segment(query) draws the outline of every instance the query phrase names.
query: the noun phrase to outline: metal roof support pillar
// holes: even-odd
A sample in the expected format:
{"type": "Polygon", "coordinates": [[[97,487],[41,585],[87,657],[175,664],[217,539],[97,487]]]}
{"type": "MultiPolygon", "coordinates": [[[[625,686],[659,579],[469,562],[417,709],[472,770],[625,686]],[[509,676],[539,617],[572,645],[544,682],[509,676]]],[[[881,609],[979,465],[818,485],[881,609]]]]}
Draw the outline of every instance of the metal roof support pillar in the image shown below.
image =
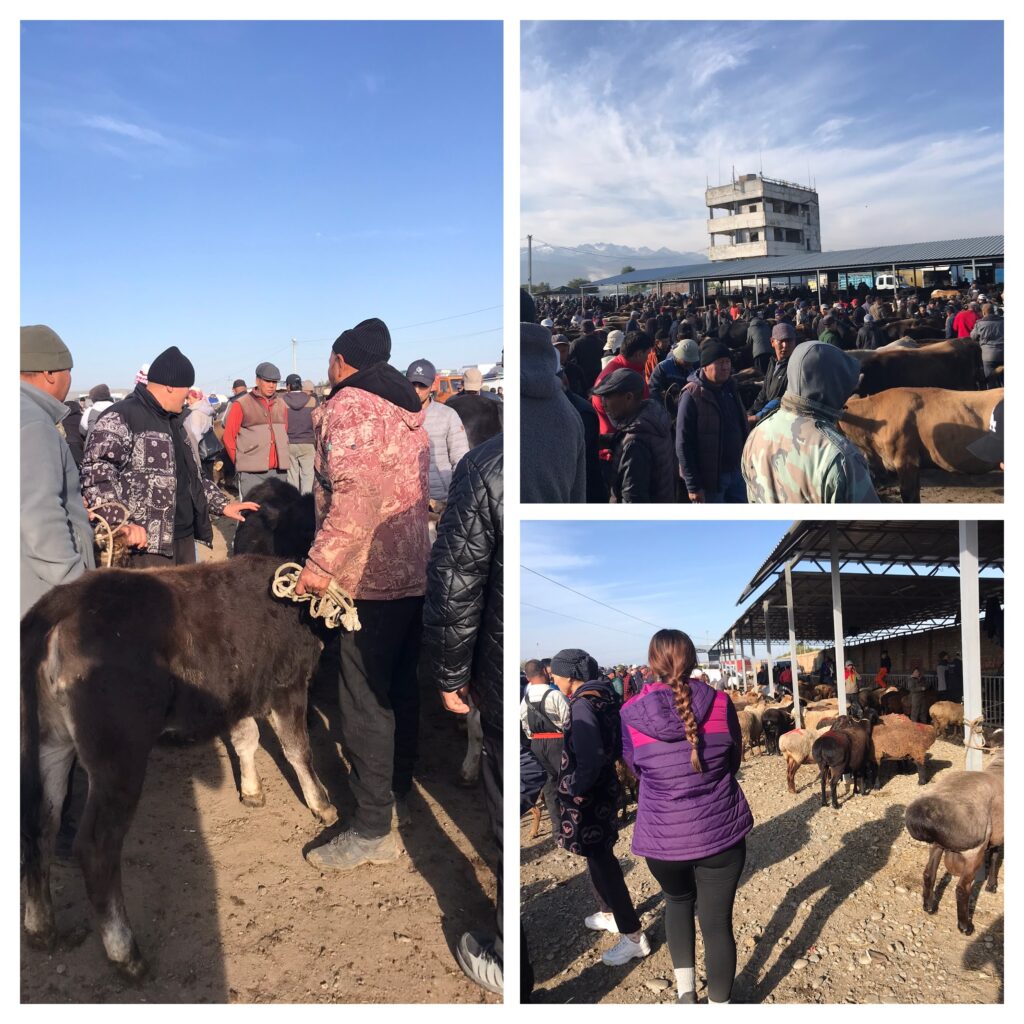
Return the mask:
{"type": "Polygon", "coordinates": [[[977,270],[976,259],[972,257],[972,286],[976,283],[977,274],[977,270]]]}
{"type": "Polygon", "coordinates": [[[770,604],[766,599],[762,605],[764,614],[765,622],[767,653],[768,683],[768,696],[774,699],[775,693],[774,669],[771,645],[771,633],[768,616],[770,604]]]}
{"type": "Polygon", "coordinates": [[[797,728],[802,728],[799,687],[799,671],[797,660],[794,612],[791,575],[792,561],[786,563],[785,572],[785,579],[788,619],[788,625],[790,652],[790,669],[792,677],[792,686],[794,721],[797,728]]]}
{"type": "Polygon", "coordinates": [[[706,279],[701,278],[701,292],[702,306],[705,307],[707,306],[706,290],[706,279]]]}
{"type": "Polygon", "coordinates": [[[816,295],[819,307],[823,303],[822,295],[820,271],[816,269],[815,273],[816,279],[816,295]]]}
{"type": "Polygon", "coordinates": [[[736,640],[736,631],[733,629],[731,636],[731,649],[732,671],[733,675],[738,675],[737,666],[736,649],[737,645],[736,640]]]}
{"type": "Polygon", "coordinates": [[[619,308],[619,292],[618,283],[616,283],[615,288],[615,308],[617,312],[619,308]]]}
{"type": "Polygon", "coordinates": [[[978,521],[959,521],[961,626],[964,697],[964,738],[966,750],[965,769],[981,771],[982,767],[982,751],[974,748],[980,745],[972,733],[969,722],[982,716],[981,679],[980,605],[978,571],[978,521]]]}
{"type": "Polygon", "coordinates": [[[893,294],[894,306],[898,295],[898,289],[896,273],[896,268],[895,264],[892,265],[893,285],[893,294]]]}
{"type": "Polygon", "coordinates": [[[747,678],[745,668],[745,652],[744,639],[742,633],[739,633],[738,638],[740,656],[741,672],[742,692],[747,692],[747,678]]]}
{"type": "Polygon", "coordinates": [[[750,648],[751,674],[751,689],[756,690],[757,685],[756,672],[754,666],[754,633],[753,620],[751,619],[748,623],[750,648]]]}
{"type": "Polygon", "coordinates": [[[838,551],[838,525],[833,521],[830,525],[832,601],[834,626],[834,649],[839,715],[847,715],[847,702],[845,688],[845,661],[844,638],[838,551]]]}

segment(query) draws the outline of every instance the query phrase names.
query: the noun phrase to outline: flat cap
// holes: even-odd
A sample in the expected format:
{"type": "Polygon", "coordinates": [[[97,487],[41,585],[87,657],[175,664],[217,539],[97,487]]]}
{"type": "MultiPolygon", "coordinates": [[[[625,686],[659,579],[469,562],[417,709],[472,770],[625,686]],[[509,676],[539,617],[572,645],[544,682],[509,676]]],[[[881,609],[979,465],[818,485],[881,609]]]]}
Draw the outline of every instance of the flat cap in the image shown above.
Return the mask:
{"type": "Polygon", "coordinates": [[[599,396],[621,393],[632,393],[642,395],[644,387],[644,380],[641,374],[626,368],[620,368],[615,370],[592,389],[591,394],[599,396]]]}
{"type": "Polygon", "coordinates": [[[275,365],[269,362],[261,362],[256,368],[255,373],[256,377],[267,381],[278,382],[281,380],[281,372],[275,365]]]}

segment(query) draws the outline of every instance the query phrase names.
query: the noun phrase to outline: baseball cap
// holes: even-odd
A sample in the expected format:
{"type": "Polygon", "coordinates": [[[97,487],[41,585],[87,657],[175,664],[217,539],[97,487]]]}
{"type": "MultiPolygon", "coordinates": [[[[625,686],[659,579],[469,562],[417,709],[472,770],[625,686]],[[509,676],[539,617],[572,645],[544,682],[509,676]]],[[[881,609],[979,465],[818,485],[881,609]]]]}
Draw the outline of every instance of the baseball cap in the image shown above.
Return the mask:
{"type": "Polygon", "coordinates": [[[683,339],[672,348],[671,353],[673,357],[677,362],[681,362],[689,364],[697,364],[700,360],[700,354],[699,347],[694,339],[683,339]]]}
{"type": "Polygon", "coordinates": [[[290,389],[297,389],[301,388],[302,382],[301,377],[297,374],[288,374],[285,380],[286,386],[290,389]]]}
{"type": "Polygon", "coordinates": [[[786,340],[793,341],[796,337],[796,333],[794,327],[789,323],[784,321],[778,323],[773,327],[771,335],[771,340],[786,340]]]}
{"type": "Polygon", "coordinates": [[[436,369],[432,363],[427,360],[423,359],[414,362],[409,366],[406,372],[406,378],[412,383],[418,383],[430,387],[436,378],[437,374],[436,369]]]}

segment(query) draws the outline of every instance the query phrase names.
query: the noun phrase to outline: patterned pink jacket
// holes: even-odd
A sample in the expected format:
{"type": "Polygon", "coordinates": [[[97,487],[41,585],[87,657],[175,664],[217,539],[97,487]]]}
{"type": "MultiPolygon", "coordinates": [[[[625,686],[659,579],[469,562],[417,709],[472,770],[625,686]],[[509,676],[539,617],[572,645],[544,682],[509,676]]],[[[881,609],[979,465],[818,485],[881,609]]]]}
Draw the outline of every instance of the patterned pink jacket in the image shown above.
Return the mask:
{"type": "Polygon", "coordinates": [[[312,413],[315,437],[314,494],[317,532],[306,563],[314,572],[332,577],[356,600],[392,600],[425,595],[428,555],[429,442],[423,425],[424,411],[411,412],[359,387],[345,387],[312,413]]]}

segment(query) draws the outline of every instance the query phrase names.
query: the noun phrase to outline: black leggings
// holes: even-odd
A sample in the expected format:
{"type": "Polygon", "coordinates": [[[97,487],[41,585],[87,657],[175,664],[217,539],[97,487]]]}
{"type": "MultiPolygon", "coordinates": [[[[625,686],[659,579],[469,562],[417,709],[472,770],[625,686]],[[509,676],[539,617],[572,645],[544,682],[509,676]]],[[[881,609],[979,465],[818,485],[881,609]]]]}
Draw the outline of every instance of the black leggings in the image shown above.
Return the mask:
{"type": "Polygon", "coordinates": [[[642,929],[642,924],[634,908],[619,862],[614,853],[613,848],[609,848],[602,852],[586,857],[592,888],[600,910],[605,913],[612,913],[615,919],[617,930],[623,934],[634,934],[642,929]]]}
{"type": "Polygon", "coordinates": [[[730,998],[736,965],[736,948],[732,928],[732,914],[735,894],[745,861],[745,838],[738,843],[715,855],[692,861],[668,861],[646,858],[649,869],[661,887],[666,898],[665,925],[667,941],[674,968],[693,968],[695,964],[695,903],[704,945],[709,999],[719,1004],[730,998]]]}

